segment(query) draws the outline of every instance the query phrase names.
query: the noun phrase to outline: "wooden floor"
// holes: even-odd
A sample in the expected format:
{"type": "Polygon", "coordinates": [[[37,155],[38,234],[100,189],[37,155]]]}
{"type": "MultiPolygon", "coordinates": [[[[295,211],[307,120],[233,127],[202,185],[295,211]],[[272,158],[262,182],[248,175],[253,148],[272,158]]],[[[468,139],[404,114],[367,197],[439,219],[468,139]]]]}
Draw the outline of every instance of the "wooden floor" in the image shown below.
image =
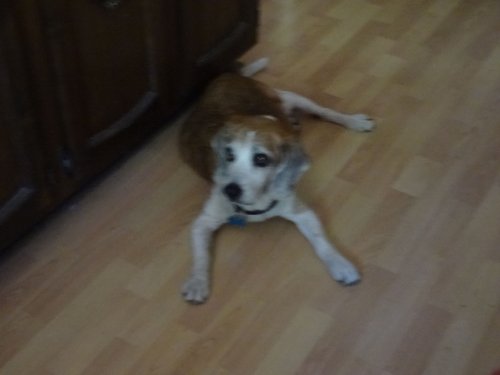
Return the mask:
{"type": "Polygon", "coordinates": [[[205,306],[187,306],[178,293],[189,268],[188,230],[206,195],[208,187],[179,161],[175,141],[178,125],[164,129],[149,145],[37,231],[0,264],[0,371],[1,375],[152,374],[208,374],[461,375],[488,375],[500,367],[500,3],[495,0],[262,0],[260,43],[243,58],[245,62],[261,56],[271,57],[271,67],[257,78],[281,88],[298,91],[342,111],[370,113],[379,122],[375,134],[358,134],[315,120],[304,120],[304,143],[314,163],[298,187],[305,200],[318,210],[334,242],[363,269],[364,282],[348,289],[333,282],[304,239],[290,223],[276,220],[242,229],[224,228],[217,238],[213,295],[205,306]]]}

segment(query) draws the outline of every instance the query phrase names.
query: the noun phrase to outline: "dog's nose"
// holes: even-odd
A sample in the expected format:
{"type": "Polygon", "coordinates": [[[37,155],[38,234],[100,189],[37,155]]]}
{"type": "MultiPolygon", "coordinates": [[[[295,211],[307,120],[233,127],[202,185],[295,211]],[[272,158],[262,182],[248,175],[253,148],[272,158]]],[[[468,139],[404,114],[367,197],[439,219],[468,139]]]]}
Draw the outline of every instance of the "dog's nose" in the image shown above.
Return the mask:
{"type": "Polygon", "coordinates": [[[242,193],[242,189],[241,188],[238,184],[234,183],[229,183],[223,190],[225,195],[232,201],[236,201],[240,197],[242,193]]]}

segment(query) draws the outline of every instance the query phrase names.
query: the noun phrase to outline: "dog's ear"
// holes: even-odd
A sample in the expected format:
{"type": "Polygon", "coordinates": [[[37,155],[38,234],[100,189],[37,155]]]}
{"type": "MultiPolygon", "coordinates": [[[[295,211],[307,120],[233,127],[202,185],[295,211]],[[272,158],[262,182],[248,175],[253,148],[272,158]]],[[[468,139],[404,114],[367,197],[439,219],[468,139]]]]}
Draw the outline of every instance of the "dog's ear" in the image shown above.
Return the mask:
{"type": "Polygon", "coordinates": [[[214,165],[216,169],[220,169],[222,167],[226,165],[226,149],[231,141],[231,137],[228,132],[222,129],[212,138],[211,143],[211,147],[213,151],[213,154],[215,158],[215,162],[214,165]]]}
{"type": "Polygon", "coordinates": [[[294,187],[294,185],[298,182],[300,178],[310,166],[309,159],[301,146],[297,141],[292,143],[288,143],[281,146],[283,158],[281,163],[278,168],[274,182],[274,188],[280,190],[287,191],[294,187]]]}

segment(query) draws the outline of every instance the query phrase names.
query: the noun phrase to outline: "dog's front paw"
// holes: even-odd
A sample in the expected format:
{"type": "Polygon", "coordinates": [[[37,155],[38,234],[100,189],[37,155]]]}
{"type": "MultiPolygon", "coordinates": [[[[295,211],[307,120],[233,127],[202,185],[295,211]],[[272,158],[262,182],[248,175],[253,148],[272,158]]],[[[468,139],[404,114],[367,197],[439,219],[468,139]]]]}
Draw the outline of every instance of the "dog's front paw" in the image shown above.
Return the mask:
{"type": "Polygon", "coordinates": [[[364,132],[368,132],[374,130],[375,126],[375,122],[368,116],[364,114],[353,114],[355,115],[350,115],[346,123],[347,128],[355,131],[364,132]]]}
{"type": "Polygon", "coordinates": [[[361,277],[355,266],[351,263],[345,259],[342,259],[335,262],[330,268],[330,272],[332,276],[336,281],[345,286],[351,286],[356,284],[361,281],[361,277]]]}
{"type": "Polygon", "coordinates": [[[182,294],[185,300],[190,303],[195,304],[201,304],[205,302],[209,296],[210,290],[208,281],[206,279],[194,276],[192,276],[187,280],[183,286],[182,290],[182,294]]]}

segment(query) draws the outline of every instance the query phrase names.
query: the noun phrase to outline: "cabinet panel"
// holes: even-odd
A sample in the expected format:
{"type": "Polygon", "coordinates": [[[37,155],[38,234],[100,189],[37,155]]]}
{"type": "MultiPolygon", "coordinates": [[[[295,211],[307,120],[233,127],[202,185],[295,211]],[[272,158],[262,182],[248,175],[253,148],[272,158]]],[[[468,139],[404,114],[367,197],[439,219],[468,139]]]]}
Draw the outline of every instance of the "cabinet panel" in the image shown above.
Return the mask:
{"type": "Polygon", "coordinates": [[[183,81],[184,92],[189,92],[195,87],[205,83],[215,75],[227,70],[236,57],[240,55],[256,42],[257,6],[257,0],[214,0],[210,1],[186,0],[181,2],[181,27],[182,55],[184,59],[186,68],[183,81]]]}
{"type": "Polygon", "coordinates": [[[78,68],[77,77],[79,81],[78,93],[84,101],[86,120],[82,125],[82,134],[90,145],[96,145],[105,141],[121,130],[132,124],[136,117],[148,110],[158,97],[155,69],[151,54],[148,50],[144,10],[144,3],[134,1],[114,10],[104,10],[95,3],[87,1],[73,1],[68,18],[73,20],[72,24],[74,35],[72,42],[75,51],[63,51],[74,55],[78,68]],[[124,29],[133,31],[124,33],[124,29]]]}
{"type": "Polygon", "coordinates": [[[31,109],[25,72],[25,67],[19,34],[10,10],[6,10],[0,23],[0,247],[4,246],[12,241],[20,233],[35,222],[49,202],[47,197],[42,189],[43,174],[40,165],[40,159],[39,148],[36,142],[36,135],[33,131],[34,124],[31,109]]]}
{"type": "Polygon", "coordinates": [[[26,150],[19,142],[19,137],[14,133],[14,129],[9,128],[5,123],[5,119],[3,118],[2,125],[0,128],[0,172],[2,177],[0,187],[0,225],[4,223],[19,211],[28,201],[32,199],[35,192],[35,184],[33,180],[33,176],[29,173],[30,169],[25,167],[27,163],[26,150]]]}
{"type": "Polygon", "coordinates": [[[64,151],[68,173],[77,176],[87,176],[102,168],[144,137],[148,132],[161,124],[177,105],[173,92],[177,86],[177,75],[174,70],[169,71],[164,68],[175,60],[177,53],[175,34],[176,25],[172,12],[168,10],[172,2],[159,0],[101,0],[82,0],[66,1],[46,2],[48,32],[59,93],[62,116],[61,121],[68,140],[68,149],[64,151]]]}

